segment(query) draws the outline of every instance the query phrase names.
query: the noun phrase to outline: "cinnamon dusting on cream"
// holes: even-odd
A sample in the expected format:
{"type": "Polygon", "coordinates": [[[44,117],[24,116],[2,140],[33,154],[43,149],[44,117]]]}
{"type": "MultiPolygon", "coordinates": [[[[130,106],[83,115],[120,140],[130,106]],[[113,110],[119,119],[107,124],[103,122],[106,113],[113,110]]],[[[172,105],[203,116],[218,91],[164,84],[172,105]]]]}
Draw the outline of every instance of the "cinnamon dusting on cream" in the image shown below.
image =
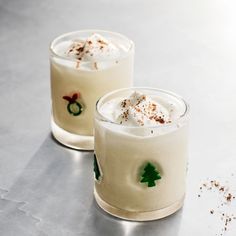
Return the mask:
{"type": "Polygon", "coordinates": [[[73,42],[69,47],[66,53],[66,55],[80,61],[92,62],[92,69],[98,70],[98,63],[102,60],[113,59],[115,64],[117,60],[116,60],[120,55],[120,48],[103,37],[100,35],[95,33],[86,39],[79,39],[73,42]]]}
{"type": "Polygon", "coordinates": [[[139,126],[144,126],[145,124],[152,125],[162,124],[169,123],[168,115],[164,113],[164,108],[159,104],[147,97],[146,95],[138,93],[139,92],[135,92],[128,98],[126,98],[121,101],[120,104],[121,113],[119,118],[122,122],[122,123],[126,122],[130,122],[132,121],[139,126]]]}

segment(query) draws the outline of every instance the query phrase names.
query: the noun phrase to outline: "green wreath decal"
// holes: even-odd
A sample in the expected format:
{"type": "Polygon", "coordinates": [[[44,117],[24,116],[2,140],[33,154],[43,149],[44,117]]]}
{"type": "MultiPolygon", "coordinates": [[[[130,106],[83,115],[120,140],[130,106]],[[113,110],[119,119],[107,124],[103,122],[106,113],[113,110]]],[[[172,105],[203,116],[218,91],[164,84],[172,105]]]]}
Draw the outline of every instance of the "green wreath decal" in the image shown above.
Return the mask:
{"type": "Polygon", "coordinates": [[[63,96],[63,100],[64,98],[67,102],[68,100],[67,110],[69,113],[70,114],[74,116],[77,116],[81,114],[83,110],[83,106],[76,100],[80,97],[80,94],[79,93],[75,93],[71,96],[73,97],[67,96],[63,96]]]}

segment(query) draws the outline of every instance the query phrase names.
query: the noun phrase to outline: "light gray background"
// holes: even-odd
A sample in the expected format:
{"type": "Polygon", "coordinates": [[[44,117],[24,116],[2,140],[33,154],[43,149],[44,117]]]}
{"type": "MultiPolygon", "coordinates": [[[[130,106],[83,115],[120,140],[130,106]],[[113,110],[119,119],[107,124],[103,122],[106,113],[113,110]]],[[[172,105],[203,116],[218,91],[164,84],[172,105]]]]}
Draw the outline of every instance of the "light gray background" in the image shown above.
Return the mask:
{"type": "MultiPolygon", "coordinates": [[[[228,184],[236,192],[236,26],[236,3],[232,0],[177,0],[126,0],[112,1],[106,0],[86,1],[72,0],[65,1],[59,0],[0,0],[0,211],[0,236],[11,236],[46,235],[53,236],[96,235],[103,236],[156,235],[160,236],[219,235],[222,224],[217,214],[210,215],[209,211],[216,206],[218,197],[216,193],[205,193],[198,199],[199,185],[207,178],[217,179],[228,184]],[[153,86],[174,91],[188,100],[191,106],[191,135],[187,194],[184,208],[172,216],[162,220],[145,223],[126,222],[109,216],[99,209],[93,199],[93,186],[92,153],[75,151],[62,147],[51,138],[50,127],[50,92],[48,54],[48,46],[50,41],[59,34],[73,30],[95,28],[120,32],[133,39],[136,45],[135,70],[135,85],[153,86]]],[[[236,236],[236,222],[232,222],[226,235],[236,236]]],[[[236,213],[236,204],[227,207],[227,211],[236,213]]]]}

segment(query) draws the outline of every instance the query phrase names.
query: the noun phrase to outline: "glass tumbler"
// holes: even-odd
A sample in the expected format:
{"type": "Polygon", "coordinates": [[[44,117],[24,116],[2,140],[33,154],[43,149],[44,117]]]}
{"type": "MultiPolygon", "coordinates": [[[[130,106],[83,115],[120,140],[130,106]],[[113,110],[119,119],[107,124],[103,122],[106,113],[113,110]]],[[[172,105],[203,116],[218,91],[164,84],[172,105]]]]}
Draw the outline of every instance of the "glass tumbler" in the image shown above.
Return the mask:
{"type": "Polygon", "coordinates": [[[86,30],[82,31],[71,32],[60,36],[53,40],[50,46],[50,61],[51,83],[52,118],[51,120],[52,134],[59,142],[69,147],[82,150],[94,150],[93,125],[93,121],[96,101],[103,95],[115,89],[132,86],[133,80],[133,67],[134,45],[132,41],[126,37],[118,33],[98,30],[86,30]],[[103,58],[96,61],[96,69],[91,69],[94,63],[89,61],[81,61],[78,68],[78,60],[68,57],[60,51],[64,46],[79,39],[85,39],[89,37],[94,33],[99,34],[111,42],[115,42],[121,48],[125,50],[116,58],[103,58]]]}
{"type": "Polygon", "coordinates": [[[97,102],[95,118],[95,143],[94,166],[94,178],[95,182],[94,191],[95,198],[99,206],[108,213],[123,219],[139,221],[145,221],[157,219],[165,217],[175,212],[182,207],[184,201],[188,150],[188,138],[189,106],[179,95],[163,90],[151,88],[128,88],[114,91],[105,95],[97,102]],[[122,123],[116,123],[107,116],[102,108],[103,105],[115,99],[121,100],[128,97],[134,90],[144,94],[160,104],[168,104],[169,111],[175,109],[175,115],[170,122],[153,126],[126,126],[122,123]]]}

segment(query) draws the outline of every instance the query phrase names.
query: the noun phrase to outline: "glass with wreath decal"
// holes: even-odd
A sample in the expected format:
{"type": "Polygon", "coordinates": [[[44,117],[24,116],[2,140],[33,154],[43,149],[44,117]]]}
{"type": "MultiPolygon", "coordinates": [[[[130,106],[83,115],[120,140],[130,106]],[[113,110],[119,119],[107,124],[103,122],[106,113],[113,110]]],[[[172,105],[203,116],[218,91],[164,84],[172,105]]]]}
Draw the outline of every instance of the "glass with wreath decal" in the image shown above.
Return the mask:
{"type": "Polygon", "coordinates": [[[50,48],[51,82],[52,118],[52,132],[54,137],[63,144],[70,147],[83,150],[94,150],[93,125],[94,112],[96,102],[101,96],[110,91],[132,85],[133,81],[133,65],[134,45],[132,41],[119,33],[97,30],[85,30],[64,34],[58,37],[51,43],[50,48]]]}
{"type": "Polygon", "coordinates": [[[99,206],[107,212],[120,218],[138,221],[145,221],[157,219],[165,217],[175,212],[182,207],[184,201],[187,163],[188,149],[188,137],[189,107],[185,101],[179,96],[173,93],[159,89],[147,88],[128,88],[114,91],[105,95],[97,102],[95,118],[95,143],[94,166],[94,178],[95,182],[94,191],[95,198],[99,206]]]}

